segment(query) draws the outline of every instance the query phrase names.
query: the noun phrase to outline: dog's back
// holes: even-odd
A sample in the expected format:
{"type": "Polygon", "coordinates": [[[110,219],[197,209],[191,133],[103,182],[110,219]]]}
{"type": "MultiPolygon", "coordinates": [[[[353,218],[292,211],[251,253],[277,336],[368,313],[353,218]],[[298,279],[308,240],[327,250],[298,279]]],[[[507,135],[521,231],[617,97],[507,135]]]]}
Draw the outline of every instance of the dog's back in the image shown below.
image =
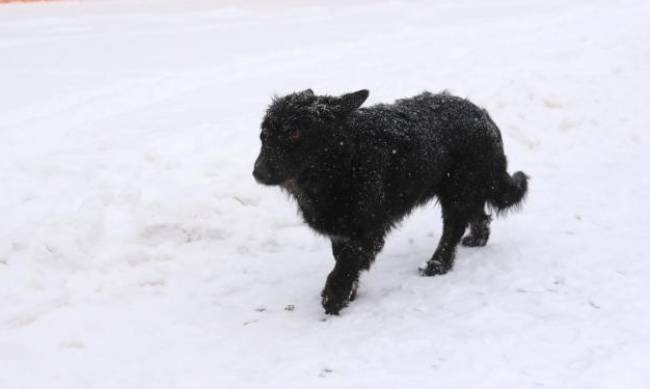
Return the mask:
{"type": "Polygon", "coordinates": [[[503,210],[519,202],[525,193],[526,187],[525,174],[517,173],[511,178],[506,172],[507,165],[499,130],[485,110],[467,100],[446,93],[434,94],[426,92],[413,97],[398,100],[393,104],[380,104],[360,109],[351,117],[350,130],[357,134],[356,140],[359,147],[358,164],[374,164],[383,179],[386,199],[393,217],[398,218],[415,206],[425,202],[434,196],[445,192],[451,181],[458,180],[459,175],[464,176],[465,192],[472,191],[472,197],[481,198],[498,210],[503,210]]]}

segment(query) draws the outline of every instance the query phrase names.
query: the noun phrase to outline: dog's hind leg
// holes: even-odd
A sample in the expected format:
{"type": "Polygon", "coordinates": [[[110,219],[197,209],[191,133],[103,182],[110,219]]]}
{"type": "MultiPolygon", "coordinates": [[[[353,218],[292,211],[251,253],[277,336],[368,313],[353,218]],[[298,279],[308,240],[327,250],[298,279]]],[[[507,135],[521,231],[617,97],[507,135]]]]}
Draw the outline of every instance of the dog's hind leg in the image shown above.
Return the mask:
{"type": "Polygon", "coordinates": [[[470,223],[470,233],[462,239],[462,245],[468,247],[478,247],[485,246],[489,238],[490,234],[490,230],[489,225],[491,221],[491,216],[485,213],[484,207],[482,207],[480,213],[476,215],[470,223]]]}
{"type": "Polygon", "coordinates": [[[468,212],[468,210],[474,210],[478,208],[474,206],[469,208],[459,206],[457,201],[453,200],[449,201],[444,198],[440,198],[440,202],[442,206],[443,224],[443,232],[438,246],[432,257],[427,263],[425,268],[421,269],[422,275],[429,276],[445,274],[452,268],[456,247],[460,241],[468,224],[470,216],[476,212],[468,212]]]}

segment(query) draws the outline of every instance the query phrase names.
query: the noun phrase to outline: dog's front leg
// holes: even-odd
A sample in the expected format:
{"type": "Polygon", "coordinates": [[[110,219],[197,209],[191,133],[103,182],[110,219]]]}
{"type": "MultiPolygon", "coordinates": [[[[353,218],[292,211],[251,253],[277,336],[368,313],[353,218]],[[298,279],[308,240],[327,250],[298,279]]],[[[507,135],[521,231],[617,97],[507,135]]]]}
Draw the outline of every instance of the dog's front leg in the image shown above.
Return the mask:
{"type": "Polygon", "coordinates": [[[375,253],[372,246],[362,240],[357,240],[340,238],[332,239],[332,248],[336,263],[334,268],[328,276],[325,286],[322,292],[322,304],[327,314],[337,314],[351,301],[355,299],[359,276],[359,274],[362,268],[367,268],[374,257],[375,253]]]}

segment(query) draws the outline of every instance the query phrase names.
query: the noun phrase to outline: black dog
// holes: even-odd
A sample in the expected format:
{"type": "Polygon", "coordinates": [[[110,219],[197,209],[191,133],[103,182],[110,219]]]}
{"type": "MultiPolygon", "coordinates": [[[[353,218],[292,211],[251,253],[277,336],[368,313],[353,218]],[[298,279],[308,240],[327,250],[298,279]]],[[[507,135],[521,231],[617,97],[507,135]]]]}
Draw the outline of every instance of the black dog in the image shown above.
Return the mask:
{"type": "Polygon", "coordinates": [[[438,247],[421,273],[427,276],[447,273],[452,267],[455,249],[469,224],[470,234],[461,241],[465,246],[484,246],[488,240],[491,217],[485,213],[486,206],[500,212],[520,203],[527,191],[527,176],[520,171],[509,176],[500,132],[486,111],[466,100],[446,93],[434,94],[426,92],[411,98],[398,100],[393,104],[380,104],[367,108],[360,108],[370,92],[363,90],[337,97],[315,95],[311,89],[272,100],[261,126],[261,152],[255,163],[254,176],[259,183],[280,186],[296,198],[305,222],[317,232],[330,237],[336,264],[327,279],[322,295],[322,304],[328,314],[336,314],[354,298],[360,271],[367,270],[382,247],[386,233],[416,206],[424,204],[435,196],[442,206],[443,231],[438,247]]]}

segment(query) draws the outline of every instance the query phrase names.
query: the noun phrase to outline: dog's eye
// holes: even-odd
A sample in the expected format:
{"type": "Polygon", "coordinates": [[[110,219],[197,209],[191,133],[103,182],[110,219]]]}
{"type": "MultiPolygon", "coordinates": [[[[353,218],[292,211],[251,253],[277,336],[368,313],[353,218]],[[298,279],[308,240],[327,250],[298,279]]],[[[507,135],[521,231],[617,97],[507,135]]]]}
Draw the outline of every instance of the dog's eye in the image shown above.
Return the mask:
{"type": "Polygon", "coordinates": [[[300,140],[302,136],[302,134],[300,130],[296,129],[289,131],[288,137],[292,142],[296,142],[300,140]]]}

